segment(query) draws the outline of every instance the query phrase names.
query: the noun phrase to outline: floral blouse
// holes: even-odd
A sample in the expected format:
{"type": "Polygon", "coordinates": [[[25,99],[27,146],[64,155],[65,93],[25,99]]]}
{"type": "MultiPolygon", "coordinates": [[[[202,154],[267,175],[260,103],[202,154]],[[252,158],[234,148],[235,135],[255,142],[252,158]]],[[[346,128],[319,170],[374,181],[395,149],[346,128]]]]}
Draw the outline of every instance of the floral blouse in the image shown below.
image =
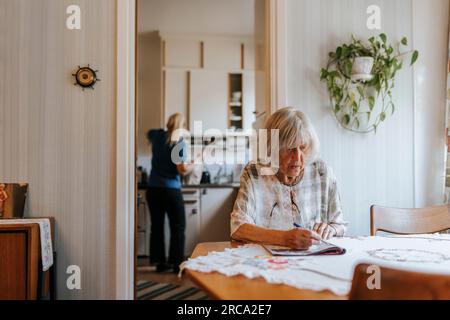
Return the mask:
{"type": "Polygon", "coordinates": [[[268,229],[289,230],[293,228],[295,224],[307,229],[312,229],[316,223],[326,222],[336,229],[338,236],[343,236],[346,230],[346,223],[343,219],[339,195],[336,184],[336,179],[330,167],[326,165],[324,161],[319,159],[305,167],[304,176],[297,184],[290,186],[281,183],[275,175],[261,175],[262,165],[251,162],[245,168],[241,177],[240,187],[231,216],[231,237],[242,224],[251,224],[268,229]]]}

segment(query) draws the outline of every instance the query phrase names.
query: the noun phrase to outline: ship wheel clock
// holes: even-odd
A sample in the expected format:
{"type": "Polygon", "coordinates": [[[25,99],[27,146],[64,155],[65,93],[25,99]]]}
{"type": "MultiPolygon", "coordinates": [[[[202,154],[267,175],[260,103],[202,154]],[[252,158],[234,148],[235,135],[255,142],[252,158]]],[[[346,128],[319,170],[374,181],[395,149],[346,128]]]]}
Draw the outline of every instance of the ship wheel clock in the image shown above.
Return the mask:
{"type": "Polygon", "coordinates": [[[87,67],[82,67],[78,66],[78,71],[74,74],[71,75],[75,77],[76,83],[75,81],[74,85],[79,86],[83,89],[83,91],[86,89],[90,89],[94,90],[94,86],[98,80],[99,81],[101,80],[97,78],[97,72],[100,70],[95,70],[91,68],[89,63],[87,67]]]}

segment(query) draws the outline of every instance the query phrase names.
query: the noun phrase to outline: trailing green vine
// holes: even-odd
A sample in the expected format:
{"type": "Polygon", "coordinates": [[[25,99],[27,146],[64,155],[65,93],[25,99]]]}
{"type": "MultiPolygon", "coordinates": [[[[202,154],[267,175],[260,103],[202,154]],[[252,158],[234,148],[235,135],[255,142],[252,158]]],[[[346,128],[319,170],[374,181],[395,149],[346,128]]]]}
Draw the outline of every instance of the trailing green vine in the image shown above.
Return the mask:
{"type": "Polygon", "coordinates": [[[320,77],[321,81],[326,83],[329,94],[332,111],[336,119],[343,128],[354,132],[365,133],[377,130],[378,126],[387,118],[388,114],[394,114],[395,106],[392,99],[392,91],[394,87],[396,74],[403,66],[403,56],[411,54],[410,67],[417,61],[419,54],[417,50],[400,53],[400,45],[407,46],[409,42],[405,36],[398,45],[396,49],[391,45],[387,43],[387,36],[383,33],[376,37],[371,37],[366,44],[352,36],[352,43],[339,46],[336,51],[329,53],[329,60],[326,68],[322,68],[320,77]],[[370,80],[365,81],[352,81],[352,74],[353,64],[356,57],[372,57],[374,61],[370,80]],[[381,99],[380,108],[376,108],[377,102],[381,99]],[[361,126],[362,122],[366,124],[361,126]]]}

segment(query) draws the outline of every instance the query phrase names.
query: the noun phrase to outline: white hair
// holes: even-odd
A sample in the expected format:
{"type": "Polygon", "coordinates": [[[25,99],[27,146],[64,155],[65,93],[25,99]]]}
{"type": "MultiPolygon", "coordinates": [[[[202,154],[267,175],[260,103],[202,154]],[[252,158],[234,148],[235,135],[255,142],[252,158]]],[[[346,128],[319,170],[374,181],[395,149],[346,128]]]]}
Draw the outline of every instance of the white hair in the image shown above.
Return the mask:
{"type": "Polygon", "coordinates": [[[266,122],[265,127],[268,131],[268,143],[267,147],[270,155],[272,146],[270,130],[278,130],[279,139],[278,151],[295,148],[301,146],[305,146],[306,163],[313,163],[319,156],[320,143],[314,128],[309,119],[304,113],[292,107],[286,107],[278,110],[269,117],[266,122]]]}

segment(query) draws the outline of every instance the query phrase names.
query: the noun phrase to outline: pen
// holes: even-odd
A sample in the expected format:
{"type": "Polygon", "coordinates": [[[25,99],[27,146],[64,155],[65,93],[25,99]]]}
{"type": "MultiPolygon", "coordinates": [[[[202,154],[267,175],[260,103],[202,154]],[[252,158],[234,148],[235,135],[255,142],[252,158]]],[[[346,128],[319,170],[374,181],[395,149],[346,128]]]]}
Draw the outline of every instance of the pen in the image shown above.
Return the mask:
{"type": "MultiPolygon", "coordinates": [[[[293,222],[294,227],[298,228],[302,228],[300,225],[294,222],[294,224],[293,222]]],[[[317,240],[320,242],[327,243],[321,239],[317,240]]]]}

